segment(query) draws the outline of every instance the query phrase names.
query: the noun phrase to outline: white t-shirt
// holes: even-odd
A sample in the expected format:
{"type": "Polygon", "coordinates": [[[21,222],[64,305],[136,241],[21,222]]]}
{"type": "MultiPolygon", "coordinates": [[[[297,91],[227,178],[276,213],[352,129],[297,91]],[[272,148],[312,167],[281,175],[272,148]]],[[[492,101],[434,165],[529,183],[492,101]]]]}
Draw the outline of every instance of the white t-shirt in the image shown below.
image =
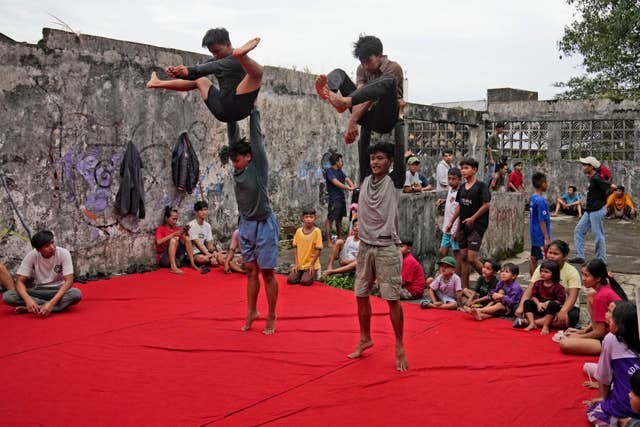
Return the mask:
{"type": "Polygon", "coordinates": [[[355,240],[354,236],[349,236],[346,240],[342,249],[340,253],[340,259],[344,261],[354,261],[357,257],[357,255],[359,250],[359,246],[360,240],[355,240]]]}
{"type": "Polygon", "coordinates": [[[56,252],[51,258],[44,258],[37,250],[33,249],[26,255],[17,271],[18,276],[33,277],[36,288],[59,288],[64,282],[64,276],[74,273],[72,259],[69,251],[60,247],[56,247],[56,252]]]}
{"type": "MultiPolygon", "coordinates": [[[[188,223],[189,227],[189,239],[193,241],[194,240],[199,240],[204,247],[206,241],[213,241],[212,231],[210,224],[205,221],[202,225],[199,225],[195,219],[188,223]]],[[[201,253],[201,250],[195,245],[193,245],[193,255],[201,253]]]]}
{"type": "Polygon", "coordinates": [[[408,169],[406,172],[406,177],[405,181],[404,186],[408,186],[410,187],[416,184],[421,186],[421,182],[419,177],[419,173],[417,172],[413,175],[408,169]]]}
{"type": "MultiPolygon", "coordinates": [[[[443,223],[442,228],[443,233],[446,233],[446,228],[454,214],[459,204],[456,200],[458,189],[453,190],[450,186],[449,189],[446,200],[444,214],[444,219],[443,223]]],[[[454,223],[449,233],[453,235],[457,231],[459,224],[459,216],[454,223]]]]}
{"type": "Polygon", "coordinates": [[[448,172],[451,166],[443,159],[438,163],[436,170],[436,174],[437,182],[436,190],[443,190],[448,188],[448,172]]]}

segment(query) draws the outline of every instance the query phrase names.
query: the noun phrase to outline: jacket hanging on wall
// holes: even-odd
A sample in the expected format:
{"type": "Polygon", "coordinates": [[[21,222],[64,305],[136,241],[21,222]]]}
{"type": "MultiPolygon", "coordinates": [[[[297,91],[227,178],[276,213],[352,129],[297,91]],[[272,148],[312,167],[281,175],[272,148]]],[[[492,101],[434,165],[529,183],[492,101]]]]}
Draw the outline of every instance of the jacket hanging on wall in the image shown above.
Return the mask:
{"type": "Polygon", "coordinates": [[[144,184],[141,171],[143,167],[139,153],[132,141],[128,143],[120,168],[120,187],[116,196],[115,208],[123,215],[132,214],[137,214],[140,219],[145,218],[144,189],[144,184]]]}
{"type": "Polygon", "coordinates": [[[191,143],[187,132],[183,132],[179,137],[179,139],[174,148],[172,155],[172,178],[174,183],[179,191],[185,191],[191,195],[196,186],[199,178],[199,161],[195,151],[191,143]]]}

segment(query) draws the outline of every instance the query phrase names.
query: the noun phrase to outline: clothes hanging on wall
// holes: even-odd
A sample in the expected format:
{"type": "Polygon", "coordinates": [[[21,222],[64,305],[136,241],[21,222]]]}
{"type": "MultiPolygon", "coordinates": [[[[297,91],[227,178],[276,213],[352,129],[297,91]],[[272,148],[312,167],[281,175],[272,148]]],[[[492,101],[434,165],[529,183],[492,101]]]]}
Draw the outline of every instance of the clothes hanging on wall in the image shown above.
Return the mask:
{"type": "Polygon", "coordinates": [[[120,168],[120,187],[116,196],[115,208],[123,215],[132,214],[137,214],[140,219],[145,218],[144,187],[144,183],[141,170],[143,166],[140,155],[133,142],[129,142],[126,148],[124,156],[120,168]]]}
{"type": "Polygon", "coordinates": [[[173,181],[179,191],[185,191],[191,194],[196,187],[199,179],[199,161],[196,153],[191,143],[187,132],[183,132],[179,137],[178,141],[175,146],[172,155],[172,175],[173,181]]]}

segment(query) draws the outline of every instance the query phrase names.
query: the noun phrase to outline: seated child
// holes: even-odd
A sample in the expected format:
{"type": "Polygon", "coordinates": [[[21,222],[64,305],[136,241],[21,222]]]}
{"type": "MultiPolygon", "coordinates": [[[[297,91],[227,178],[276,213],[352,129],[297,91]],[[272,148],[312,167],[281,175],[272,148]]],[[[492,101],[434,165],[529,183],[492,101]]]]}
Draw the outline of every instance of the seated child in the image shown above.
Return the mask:
{"type": "Polygon", "coordinates": [[[353,224],[353,235],[349,236],[346,240],[341,239],[337,239],[331,251],[326,270],[322,273],[322,277],[334,274],[355,272],[357,255],[359,250],[359,231],[357,219],[354,219],[353,224]],[[337,259],[340,266],[334,269],[333,264],[336,259],[337,259]]]}
{"type": "Polygon", "coordinates": [[[400,293],[402,299],[408,300],[421,298],[423,294],[425,286],[425,280],[424,271],[420,263],[416,259],[411,252],[413,244],[413,241],[404,238],[400,246],[400,251],[403,257],[403,261],[401,273],[402,285],[400,293]]]}
{"type": "Polygon", "coordinates": [[[582,212],[581,201],[580,197],[575,186],[572,185],[568,187],[567,192],[557,199],[555,212],[550,216],[557,216],[559,211],[562,210],[562,212],[568,215],[576,215],[581,218],[582,212]]]}
{"type": "Polygon", "coordinates": [[[602,343],[602,351],[593,377],[599,382],[599,397],[583,402],[587,407],[587,417],[589,422],[595,425],[617,426],[620,419],[639,415],[631,409],[630,398],[631,387],[630,382],[631,374],[640,370],[640,339],[638,331],[638,319],[636,306],[628,301],[621,301],[614,306],[613,313],[608,317],[609,331],[602,343]]]}
{"type": "Polygon", "coordinates": [[[448,256],[438,261],[439,269],[440,274],[433,280],[429,283],[429,293],[430,297],[421,301],[421,308],[433,308],[454,310],[461,306],[462,290],[461,278],[455,272],[456,263],[454,257],[448,256]]]}
{"type": "Polygon", "coordinates": [[[555,316],[560,310],[566,299],[566,293],[564,288],[560,283],[560,270],[558,264],[554,261],[546,260],[541,264],[540,271],[540,280],[536,281],[533,285],[531,298],[524,302],[524,307],[525,319],[517,318],[514,322],[514,327],[522,327],[526,326],[525,330],[530,331],[542,326],[541,335],[549,335],[550,326],[555,316]]]}
{"type": "Polygon", "coordinates": [[[475,287],[473,290],[466,288],[462,291],[467,300],[466,306],[471,307],[476,306],[476,307],[485,305],[490,302],[488,293],[497,286],[497,281],[496,273],[500,272],[501,266],[497,262],[490,260],[484,260],[483,262],[482,275],[477,279],[475,287]]]}
{"type": "Polygon", "coordinates": [[[490,301],[488,305],[482,308],[471,308],[465,307],[465,311],[473,316],[478,320],[484,320],[497,315],[509,315],[515,312],[523,293],[521,286],[517,281],[517,277],[519,273],[519,269],[517,265],[511,263],[507,263],[502,266],[500,273],[500,280],[496,286],[488,295],[490,301]]]}
{"type": "Polygon", "coordinates": [[[219,261],[224,267],[224,272],[227,273],[236,272],[241,273],[245,273],[245,271],[241,254],[234,257],[236,250],[240,248],[239,229],[237,229],[233,232],[228,252],[220,252],[221,258],[219,261]]]}
{"type": "Polygon", "coordinates": [[[636,211],[633,203],[629,195],[625,192],[625,188],[622,186],[618,186],[614,192],[608,197],[606,204],[607,218],[612,219],[634,219],[636,215],[636,211]]]}
{"type": "Polygon", "coordinates": [[[619,420],[619,425],[622,427],[640,427],[640,371],[636,371],[631,377],[630,382],[631,390],[629,394],[630,407],[635,413],[632,418],[626,418],[619,420]]]}
{"type": "Polygon", "coordinates": [[[319,256],[323,245],[322,240],[322,234],[320,229],[314,225],[316,218],[316,213],[314,209],[307,209],[302,212],[301,219],[304,225],[296,230],[293,241],[294,253],[294,261],[287,279],[287,283],[292,284],[300,284],[306,286],[310,286],[317,277],[320,270],[319,256]]]}

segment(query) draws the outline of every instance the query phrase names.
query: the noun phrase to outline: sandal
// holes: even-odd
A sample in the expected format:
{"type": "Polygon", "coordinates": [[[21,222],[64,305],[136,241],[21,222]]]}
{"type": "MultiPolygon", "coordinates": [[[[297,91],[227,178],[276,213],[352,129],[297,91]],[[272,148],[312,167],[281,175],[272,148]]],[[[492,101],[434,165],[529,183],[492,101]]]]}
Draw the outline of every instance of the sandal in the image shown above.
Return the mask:
{"type": "Polygon", "coordinates": [[[516,318],[513,323],[512,327],[515,328],[525,328],[527,325],[528,327],[528,321],[524,318],[516,318]]]}

